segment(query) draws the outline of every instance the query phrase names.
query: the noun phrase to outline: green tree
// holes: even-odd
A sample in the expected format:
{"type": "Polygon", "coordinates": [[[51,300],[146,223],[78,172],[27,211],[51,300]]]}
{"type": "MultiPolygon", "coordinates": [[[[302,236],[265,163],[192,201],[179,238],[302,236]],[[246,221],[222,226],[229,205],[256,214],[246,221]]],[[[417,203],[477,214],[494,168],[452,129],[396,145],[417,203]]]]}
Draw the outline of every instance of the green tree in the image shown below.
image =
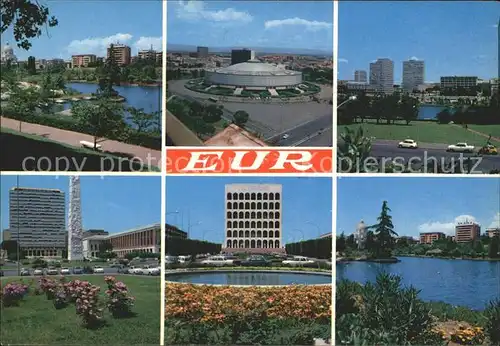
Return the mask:
{"type": "Polygon", "coordinates": [[[401,117],[406,121],[407,125],[412,121],[416,120],[418,117],[419,107],[417,98],[411,97],[407,94],[405,94],[401,97],[401,101],[399,105],[401,117]]]}
{"type": "Polygon", "coordinates": [[[244,127],[247,122],[248,122],[249,118],[249,114],[245,111],[239,110],[240,111],[236,111],[233,116],[234,122],[237,126],[242,127],[244,127]]]}
{"type": "Polygon", "coordinates": [[[49,9],[45,6],[40,5],[38,1],[20,0],[1,0],[0,5],[1,31],[2,35],[11,25],[14,34],[14,38],[18,46],[19,47],[25,50],[29,50],[32,46],[30,39],[38,37],[42,34],[42,27],[48,24],[49,27],[53,27],[57,26],[58,22],[54,16],[49,17],[49,9]]]}
{"type": "Polygon", "coordinates": [[[448,108],[444,108],[446,109],[441,110],[436,116],[438,123],[443,124],[447,124],[450,122],[451,122],[453,117],[448,108]]]}
{"type": "Polygon", "coordinates": [[[397,237],[398,235],[394,230],[394,226],[392,222],[392,216],[388,214],[391,210],[388,206],[387,201],[383,201],[381,212],[377,219],[378,223],[367,228],[373,229],[374,234],[377,238],[377,245],[375,253],[380,258],[384,258],[391,257],[391,253],[394,246],[394,237],[397,237]]]}
{"type": "Polygon", "coordinates": [[[17,84],[10,89],[11,94],[10,96],[8,105],[10,109],[19,115],[30,116],[34,116],[38,107],[40,103],[40,94],[37,89],[31,87],[25,88],[19,87],[17,84]]]}
{"type": "Polygon", "coordinates": [[[344,252],[346,248],[346,240],[344,232],[343,231],[339,237],[337,237],[336,244],[336,250],[339,252],[344,252]]]}
{"type": "Polygon", "coordinates": [[[499,255],[500,249],[500,237],[496,236],[492,238],[489,245],[488,253],[488,257],[491,258],[496,258],[500,257],[499,255]]]}
{"type": "Polygon", "coordinates": [[[344,132],[340,133],[340,139],[337,145],[337,157],[338,169],[343,173],[352,173],[357,172],[359,167],[359,172],[364,172],[365,170],[364,164],[371,151],[372,144],[370,138],[364,136],[364,131],[361,125],[356,131],[346,127],[344,132]]]}
{"type": "Polygon", "coordinates": [[[130,114],[129,119],[136,127],[136,131],[140,133],[142,132],[146,132],[153,124],[154,120],[154,115],[149,113],[144,112],[143,108],[138,109],[133,107],[128,107],[127,110],[130,114]]]}
{"type": "Polygon", "coordinates": [[[217,122],[221,120],[223,113],[223,112],[221,108],[223,107],[214,105],[210,105],[205,108],[205,113],[203,116],[203,120],[208,123],[213,123],[217,122]]]}
{"type": "Polygon", "coordinates": [[[86,132],[90,134],[94,137],[94,149],[96,149],[98,139],[101,138],[118,139],[123,133],[126,125],[123,119],[123,108],[106,98],[100,98],[96,104],[89,102],[79,102],[74,104],[72,110],[73,117],[76,119],[80,127],[86,132]]]}

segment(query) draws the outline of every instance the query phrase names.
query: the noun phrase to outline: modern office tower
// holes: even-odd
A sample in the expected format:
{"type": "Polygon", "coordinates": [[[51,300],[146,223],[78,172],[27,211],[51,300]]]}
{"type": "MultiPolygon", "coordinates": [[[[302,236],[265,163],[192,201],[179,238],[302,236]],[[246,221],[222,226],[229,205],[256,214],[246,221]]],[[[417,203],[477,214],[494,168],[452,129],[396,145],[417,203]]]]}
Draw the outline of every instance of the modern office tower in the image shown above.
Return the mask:
{"type": "Polygon", "coordinates": [[[367,72],[363,70],[356,70],[354,73],[354,81],[356,82],[365,83],[368,81],[367,78],[367,72]]]}
{"type": "Polygon", "coordinates": [[[478,77],[476,76],[443,76],[445,77],[440,77],[440,85],[441,89],[445,89],[452,88],[450,89],[458,88],[462,88],[466,89],[470,88],[474,88],[477,86],[478,82],[478,77]]]}
{"type": "Polygon", "coordinates": [[[393,61],[387,58],[380,58],[376,62],[370,63],[370,85],[374,86],[376,91],[384,93],[392,94],[394,87],[394,65],[393,61]]]}
{"type": "Polygon", "coordinates": [[[411,92],[419,87],[417,86],[424,84],[424,72],[425,66],[423,61],[415,59],[411,59],[403,62],[403,71],[402,86],[403,90],[411,92]]]}
{"type": "Polygon", "coordinates": [[[245,49],[233,49],[231,52],[231,65],[246,62],[250,60],[254,60],[255,58],[255,53],[253,50],[245,49]]]}
{"type": "Polygon", "coordinates": [[[225,186],[225,202],[226,206],[225,229],[225,240],[223,246],[224,251],[232,251],[258,253],[283,252],[282,235],[282,185],[276,184],[229,184],[225,186]]]}
{"type": "Polygon", "coordinates": [[[67,237],[65,218],[65,193],[56,189],[48,189],[16,187],[9,190],[9,231],[12,240],[16,240],[24,252],[25,250],[26,257],[46,257],[61,258],[66,249],[66,235],[67,237]]]}
{"type": "Polygon", "coordinates": [[[198,48],[197,46],[197,57],[200,58],[207,58],[209,55],[209,51],[208,47],[203,47],[199,46],[198,48]]]}
{"type": "Polygon", "coordinates": [[[455,242],[470,242],[476,240],[480,238],[480,225],[473,221],[469,220],[465,220],[465,221],[457,223],[455,227],[455,242]]]}
{"type": "Polygon", "coordinates": [[[108,47],[107,52],[107,58],[110,58],[112,56],[117,65],[123,66],[128,65],[130,64],[131,60],[131,48],[128,46],[121,44],[113,44],[108,47]]]}
{"type": "Polygon", "coordinates": [[[68,260],[83,260],[83,244],[82,246],[83,234],[81,206],[80,181],[80,176],[69,176],[69,202],[68,225],[68,260]]]}

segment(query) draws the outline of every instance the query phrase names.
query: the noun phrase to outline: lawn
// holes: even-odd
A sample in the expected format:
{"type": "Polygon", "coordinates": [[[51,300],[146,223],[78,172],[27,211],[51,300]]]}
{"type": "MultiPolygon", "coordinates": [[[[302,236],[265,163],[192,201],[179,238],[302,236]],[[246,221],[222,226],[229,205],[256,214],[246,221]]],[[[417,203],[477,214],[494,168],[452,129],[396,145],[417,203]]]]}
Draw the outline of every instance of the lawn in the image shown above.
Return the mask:
{"type": "MultiPolygon", "coordinates": [[[[76,313],[74,303],[61,310],[55,310],[52,301],[48,300],[45,295],[33,295],[33,287],[18,307],[3,308],[1,315],[1,336],[2,344],[51,344],[112,345],[132,345],[159,344],[160,336],[160,278],[154,277],[116,276],[117,280],[123,281],[127,286],[131,295],[136,298],[133,310],[137,315],[133,317],[122,319],[112,318],[107,309],[104,314],[105,325],[98,329],[92,330],[84,328],[80,318],[76,313]]],[[[101,286],[101,303],[105,302],[105,289],[104,276],[89,276],[81,276],[80,279],[89,281],[93,284],[101,286]]],[[[2,287],[8,281],[18,281],[2,279],[2,287]]],[[[24,279],[25,284],[31,281],[24,279]]]]}
{"type": "MultiPolygon", "coordinates": [[[[442,124],[438,124],[434,122],[424,122],[420,121],[410,123],[408,126],[401,122],[393,125],[379,124],[370,121],[369,123],[360,123],[349,125],[338,125],[338,134],[344,131],[345,127],[356,129],[362,126],[365,132],[365,136],[372,137],[376,137],[376,139],[392,140],[396,140],[400,141],[409,138],[413,139],[419,142],[427,143],[454,144],[458,142],[466,142],[470,145],[479,146],[484,146],[488,138],[466,130],[460,126],[456,125],[442,124]]],[[[470,125],[470,128],[487,134],[493,130],[500,131],[500,125],[470,125]]]]}
{"type": "Polygon", "coordinates": [[[497,138],[500,138],[500,124],[495,124],[497,125],[468,125],[469,129],[470,129],[481,132],[487,135],[490,135],[497,138]]]}

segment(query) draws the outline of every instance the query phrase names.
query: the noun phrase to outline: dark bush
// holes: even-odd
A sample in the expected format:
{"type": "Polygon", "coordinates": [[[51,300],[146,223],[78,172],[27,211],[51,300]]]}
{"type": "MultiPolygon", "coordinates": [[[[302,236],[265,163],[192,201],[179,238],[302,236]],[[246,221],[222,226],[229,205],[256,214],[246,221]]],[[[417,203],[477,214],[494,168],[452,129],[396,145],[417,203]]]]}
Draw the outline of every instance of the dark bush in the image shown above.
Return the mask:
{"type": "Polygon", "coordinates": [[[485,311],[485,315],[487,319],[487,322],[485,327],[485,331],[491,343],[491,345],[498,346],[500,345],[500,299],[490,302],[488,306],[485,311]]]}

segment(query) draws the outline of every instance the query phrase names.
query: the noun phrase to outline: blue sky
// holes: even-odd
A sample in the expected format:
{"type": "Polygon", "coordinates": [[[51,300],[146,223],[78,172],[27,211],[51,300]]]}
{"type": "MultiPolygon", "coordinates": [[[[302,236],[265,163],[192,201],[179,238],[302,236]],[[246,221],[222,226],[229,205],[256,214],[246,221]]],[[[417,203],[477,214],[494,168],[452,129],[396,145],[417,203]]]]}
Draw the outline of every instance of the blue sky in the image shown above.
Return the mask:
{"type": "Polygon", "coordinates": [[[399,178],[388,177],[384,178],[338,178],[337,223],[337,235],[343,231],[347,234],[352,234],[361,219],[368,225],[375,224],[384,200],[388,201],[396,232],[400,235],[418,236],[419,232],[425,232],[438,231],[450,234],[454,233],[455,219],[473,218],[482,226],[482,232],[489,227],[500,227],[500,179],[490,178],[399,178]]]}
{"type": "Polygon", "coordinates": [[[155,49],[161,50],[162,34],[162,2],[158,0],[152,1],[101,1],[43,1],[42,3],[49,7],[50,14],[56,16],[59,22],[58,26],[48,29],[48,36],[44,28],[42,36],[31,41],[33,45],[30,51],[24,51],[16,46],[13,38],[12,27],[1,36],[2,45],[9,41],[19,59],[25,60],[31,55],[37,58],[57,58],[68,59],[73,54],[96,54],[100,56],[105,56],[105,49],[111,43],[120,42],[131,46],[133,55],[140,49],[149,49],[152,43],[155,49]]]}
{"type": "MultiPolygon", "coordinates": [[[[102,178],[98,176],[81,177],[82,219],[84,229],[103,229],[111,233],[124,231],[134,228],[161,222],[161,182],[160,177],[131,177],[109,176],[102,178]]],[[[52,176],[20,176],[19,181],[19,187],[30,187],[59,189],[65,192],[66,202],[66,212],[68,212],[69,194],[69,177],[65,176],[56,177],[52,176]]],[[[16,185],[16,176],[1,176],[1,222],[2,230],[9,227],[9,190],[16,185]]]]}
{"type": "Polygon", "coordinates": [[[395,65],[395,81],[400,83],[402,72],[402,61],[414,57],[425,61],[425,80],[437,82],[440,76],[453,75],[471,75],[489,79],[497,76],[497,28],[500,12],[500,5],[495,1],[475,1],[471,2],[453,1],[420,1],[360,2],[340,1],[339,6],[339,79],[353,79],[354,70],[360,69],[368,71],[370,62],[379,58],[386,57],[392,59],[395,65]]]}
{"type": "Polygon", "coordinates": [[[319,234],[329,233],[332,229],[332,189],[331,178],[279,178],[227,177],[166,177],[167,191],[166,196],[167,222],[187,231],[189,223],[191,226],[190,238],[207,240],[222,243],[224,239],[225,215],[225,185],[234,183],[238,184],[282,184],[282,218],[283,242],[288,243],[294,241],[298,241],[302,238],[307,239],[317,238],[319,234]]]}
{"type": "Polygon", "coordinates": [[[167,43],[221,47],[266,47],[289,48],[304,48],[325,50],[331,53],[333,45],[333,3],[329,1],[291,1],[285,2],[265,1],[168,1],[167,43]]]}

